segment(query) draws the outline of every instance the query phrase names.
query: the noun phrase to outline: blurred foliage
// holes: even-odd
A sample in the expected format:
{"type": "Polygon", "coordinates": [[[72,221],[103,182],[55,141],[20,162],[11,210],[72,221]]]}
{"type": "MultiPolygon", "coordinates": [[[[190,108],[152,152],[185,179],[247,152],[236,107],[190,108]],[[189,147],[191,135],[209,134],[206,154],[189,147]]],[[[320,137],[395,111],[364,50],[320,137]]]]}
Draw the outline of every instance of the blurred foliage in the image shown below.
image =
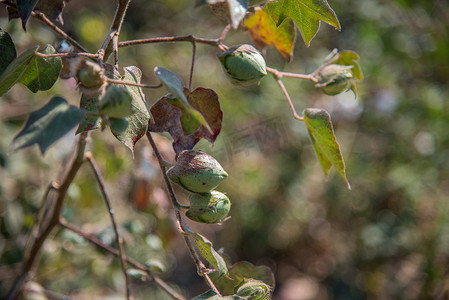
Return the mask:
{"type": "MultiPolygon", "coordinates": [[[[297,41],[292,63],[287,64],[274,49],[268,48],[265,53],[268,65],[290,72],[305,73],[313,71],[333,48],[353,50],[360,54],[365,79],[359,86],[359,98],[355,100],[351,92],[332,97],[323,94],[310,83],[289,78],[285,84],[298,110],[308,107],[324,108],[330,113],[345,160],[352,191],[348,191],[342,179],[333,168],[326,182],[303,123],[294,120],[278,86],[268,75],[256,88],[235,87],[226,79],[216,58],[217,50],[205,45],[198,45],[193,87],[212,88],[218,94],[223,112],[223,129],[214,146],[203,140],[195,147],[213,154],[231,176],[219,187],[232,201],[231,218],[221,226],[191,224],[226,253],[232,261],[246,260],[256,265],[264,264],[272,268],[276,277],[275,299],[447,299],[449,295],[448,266],[449,260],[449,62],[449,5],[447,1],[407,0],[334,0],[331,4],[341,22],[342,32],[324,24],[309,48],[297,41]]],[[[136,158],[107,131],[93,133],[90,148],[102,171],[122,228],[127,254],[142,263],[150,259],[160,261],[165,268],[162,277],[185,295],[194,296],[207,290],[172,222],[173,215],[162,186],[162,181],[144,140],[136,144],[136,158]]],[[[0,101],[0,280],[0,299],[5,294],[17,271],[30,230],[36,219],[44,191],[49,182],[57,178],[73,150],[74,136],[69,135],[52,146],[42,158],[36,147],[8,154],[8,146],[29,112],[41,106],[54,94],[62,94],[75,106],[79,100],[73,81],[60,81],[50,91],[31,94],[22,86],[15,86],[0,101]]],[[[94,247],[75,234],[61,229],[46,243],[33,279],[47,289],[79,299],[123,296],[123,280],[118,260],[94,247]]],[[[191,0],[155,1],[133,0],[119,39],[192,34],[199,37],[216,38],[225,26],[204,6],[195,8],[191,0]]],[[[90,170],[85,165],[70,189],[63,214],[68,220],[108,244],[114,245],[113,233],[105,207],[90,170]]],[[[152,71],[155,66],[163,66],[177,73],[187,83],[192,48],[189,43],[144,45],[120,50],[120,66],[136,65],[143,70],[143,83],[157,83],[152,71]]],[[[63,13],[65,30],[91,50],[99,48],[115,11],[109,1],[80,1],[69,1],[63,13]]],[[[36,20],[30,19],[25,34],[18,19],[9,22],[2,11],[0,26],[11,34],[20,53],[36,43],[55,43],[55,36],[36,20]]],[[[137,299],[170,299],[151,283],[133,280],[133,290],[137,299]]],[[[249,42],[249,33],[231,31],[224,42],[228,45],[249,42]]],[[[159,137],[158,142],[165,156],[173,161],[170,140],[159,137]]],[[[167,91],[160,89],[145,91],[151,105],[167,91]]],[[[180,202],[185,201],[185,193],[179,190],[180,202]]]]}

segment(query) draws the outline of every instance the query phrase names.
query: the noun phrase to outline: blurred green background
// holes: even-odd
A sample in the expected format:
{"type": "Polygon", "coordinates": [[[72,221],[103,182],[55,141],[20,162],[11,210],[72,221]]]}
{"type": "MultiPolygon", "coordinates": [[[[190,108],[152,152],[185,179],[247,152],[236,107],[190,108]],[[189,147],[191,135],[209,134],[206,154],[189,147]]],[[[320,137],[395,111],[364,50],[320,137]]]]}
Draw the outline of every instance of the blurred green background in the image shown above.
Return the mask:
{"type": "MultiPolygon", "coordinates": [[[[324,23],[308,49],[298,36],[293,61],[287,64],[274,49],[266,49],[267,65],[289,72],[311,73],[333,48],[357,51],[365,78],[359,87],[358,100],[349,92],[333,97],[325,95],[308,82],[286,78],[284,82],[298,111],[308,107],[320,107],[329,111],[342,149],[352,190],[348,190],[342,178],[333,170],[326,182],[303,123],[294,120],[281,91],[269,75],[259,86],[246,88],[234,87],[224,76],[216,56],[218,49],[198,44],[193,86],[211,88],[218,93],[224,116],[223,130],[214,146],[202,140],[195,148],[214,154],[231,176],[218,188],[232,200],[231,219],[221,225],[188,224],[213,241],[216,249],[222,248],[232,262],[245,260],[257,265],[267,265],[273,270],[277,284],[273,298],[285,300],[357,299],[449,299],[449,3],[444,0],[331,0],[331,4],[343,26],[340,33],[324,23]]],[[[166,269],[159,275],[188,298],[207,290],[173,224],[173,213],[146,139],[137,144],[135,157],[107,131],[93,133],[89,147],[99,164],[123,231],[127,254],[140,262],[157,261],[166,269]]],[[[44,105],[56,92],[75,105],[80,101],[74,82],[60,80],[50,91],[32,94],[22,86],[16,86],[0,100],[0,299],[4,296],[19,268],[26,242],[37,215],[46,185],[60,175],[62,166],[69,161],[75,141],[72,133],[57,143],[42,157],[35,146],[8,155],[8,145],[20,129],[28,113],[44,105]]],[[[124,294],[123,280],[118,259],[95,248],[73,233],[60,229],[46,243],[32,278],[47,289],[78,299],[122,299],[124,294]]],[[[215,17],[206,6],[195,8],[193,0],[133,0],[119,40],[190,34],[207,38],[217,38],[226,24],[215,17]]],[[[69,191],[64,211],[65,219],[114,246],[114,236],[105,207],[90,170],[84,166],[69,191]]],[[[63,13],[65,30],[93,52],[100,47],[114,14],[114,5],[109,1],[69,1],[63,13]]],[[[187,84],[191,57],[191,45],[187,43],[145,45],[120,50],[120,66],[136,65],[142,69],[145,83],[156,83],[153,67],[162,66],[179,74],[187,84]]],[[[2,7],[0,26],[11,34],[20,52],[34,45],[57,42],[56,36],[36,20],[30,20],[25,34],[18,19],[9,22],[2,7]]],[[[151,283],[134,280],[132,290],[137,299],[171,299],[151,283]]],[[[232,29],[223,43],[229,45],[251,42],[249,33],[232,29]]],[[[158,142],[167,159],[173,159],[170,141],[160,136],[158,142]]],[[[145,91],[150,105],[167,92],[161,89],[145,91]]],[[[180,201],[185,203],[187,194],[177,188],[180,201]]]]}

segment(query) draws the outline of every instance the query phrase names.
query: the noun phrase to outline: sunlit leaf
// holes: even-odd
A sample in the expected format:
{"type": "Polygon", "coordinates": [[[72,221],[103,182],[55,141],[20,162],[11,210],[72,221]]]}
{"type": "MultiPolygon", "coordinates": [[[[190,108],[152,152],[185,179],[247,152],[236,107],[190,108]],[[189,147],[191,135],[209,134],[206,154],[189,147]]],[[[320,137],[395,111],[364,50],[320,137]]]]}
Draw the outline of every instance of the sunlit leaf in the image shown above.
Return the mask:
{"type": "Polygon", "coordinates": [[[13,151],[30,146],[37,143],[43,155],[48,147],[71,130],[73,128],[78,125],[85,115],[85,111],[76,107],[69,105],[65,99],[56,96],[51,99],[44,107],[31,113],[23,129],[19,132],[10,145],[10,151],[13,151]]]}
{"type": "Polygon", "coordinates": [[[185,111],[183,106],[178,99],[171,99],[164,97],[158,100],[151,108],[151,112],[154,117],[154,122],[149,125],[149,131],[156,132],[169,132],[173,139],[173,149],[178,153],[183,150],[187,150],[192,149],[197,142],[203,137],[213,144],[221,130],[222,117],[222,113],[218,99],[218,96],[212,89],[198,88],[190,94],[186,88],[184,91],[189,103],[202,114],[210,125],[213,133],[212,134],[202,125],[195,119],[191,118],[189,113],[185,111]]]}
{"type": "Polygon", "coordinates": [[[0,27],[0,76],[7,67],[17,56],[15,46],[9,34],[5,31],[3,31],[0,27]]]}
{"type": "MultiPolygon", "coordinates": [[[[9,64],[9,65],[0,77],[0,96],[9,90],[15,83],[21,83],[28,87],[32,92],[36,92],[40,90],[47,90],[51,88],[58,78],[62,66],[60,57],[40,57],[37,51],[38,47],[36,47],[26,51],[9,64]]],[[[47,45],[45,49],[38,52],[44,54],[53,54],[57,51],[50,45],[47,45]]]]}
{"type": "Polygon", "coordinates": [[[162,67],[155,67],[154,71],[159,80],[173,93],[173,95],[179,99],[184,107],[184,110],[188,113],[201,124],[211,133],[213,132],[210,126],[202,114],[197,110],[188,102],[187,98],[184,93],[184,85],[181,78],[177,74],[162,67]]]}
{"type": "Polygon", "coordinates": [[[349,189],[351,189],[350,185],[346,177],[345,164],[341,153],[340,146],[336,139],[331,121],[330,116],[324,109],[312,108],[304,109],[304,120],[311,138],[316,152],[321,165],[326,177],[327,177],[330,167],[334,166],[346,182],[349,189]]]}
{"type": "Polygon", "coordinates": [[[198,251],[205,260],[209,262],[212,267],[217,271],[219,277],[224,275],[228,273],[227,267],[225,262],[221,255],[217,253],[212,244],[208,239],[201,235],[197,233],[189,231],[187,235],[193,239],[198,250],[198,251]]]}
{"type": "MultiPolygon", "coordinates": [[[[114,130],[111,126],[111,131],[117,139],[125,145],[133,152],[135,143],[143,136],[145,135],[148,125],[148,121],[150,120],[150,114],[145,97],[140,87],[125,85],[124,87],[128,90],[132,97],[132,101],[131,102],[133,114],[125,118],[129,123],[125,131],[114,130]]],[[[124,67],[125,74],[123,80],[123,81],[136,83],[140,83],[142,74],[139,68],[134,66],[124,67]]]]}
{"type": "Polygon", "coordinates": [[[26,24],[38,0],[17,0],[17,8],[20,19],[21,17],[22,22],[22,26],[25,31],[26,31],[26,24]]]}
{"type": "Polygon", "coordinates": [[[292,20],[288,20],[284,22],[278,27],[269,14],[266,6],[264,9],[256,9],[255,13],[250,15],[244,22],[244,27],[248,29],[254,42],[261,50],[267,46],[274,46],[278,51],[287,61],[291,61],[296,37],[296,31],[292,20]]]}
{"type": "Polygon", "coordinates": [[[320,25],[320,21],[323,21],[339,30],[341,29],[340,24],[335,13],[329,5],[327,0],[282,0],[274,2],[267,2],[270,14],[278,26],[287,18],[291,18],[297,26],[306,45],[309,46],[311,41],[317,33],[320,25]]]}

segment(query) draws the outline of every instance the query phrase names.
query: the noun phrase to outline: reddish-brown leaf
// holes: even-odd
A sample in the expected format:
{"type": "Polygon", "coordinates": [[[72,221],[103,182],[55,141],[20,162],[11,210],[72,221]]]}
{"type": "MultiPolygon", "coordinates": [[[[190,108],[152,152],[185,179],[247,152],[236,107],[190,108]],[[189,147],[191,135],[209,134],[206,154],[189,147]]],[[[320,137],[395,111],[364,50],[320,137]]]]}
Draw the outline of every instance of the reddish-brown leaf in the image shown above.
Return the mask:
{"type": "Polygon", "coordinates": [[[176,153],[183,150],[192,149],[201,138],[205,138],[213,144],[221,130],[222,117],[222,113],[218,99],[218,95],[213,90],[204,88],[198,88],[191,92],[184,88],[184,92],[191,106],[200,112],[212,129],[212,134],[186,111],[185,108],[177,99],[172,99],[165,97],[158,100],[151,108],[151,113],[154,118],[154,123],[149,124],[149,131],[156,132],[168,132],[173,138],[173,147],[176,153]]]}

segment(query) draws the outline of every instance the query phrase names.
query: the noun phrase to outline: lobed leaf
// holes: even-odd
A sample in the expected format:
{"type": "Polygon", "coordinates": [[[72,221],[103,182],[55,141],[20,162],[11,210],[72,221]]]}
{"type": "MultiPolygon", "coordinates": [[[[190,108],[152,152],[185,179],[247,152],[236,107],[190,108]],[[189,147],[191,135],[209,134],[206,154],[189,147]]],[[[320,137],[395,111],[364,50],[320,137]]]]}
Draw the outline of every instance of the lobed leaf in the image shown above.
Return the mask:
{"type": "Polygon", "coordinates": [[[256,9],[255,13],[250,15],[244,22],[244,27],[249,30],[251,37],[257,46],[261,50],[267,46],[274,46],[278,51],[287,61],[291,61],[293,54],[294,46],[296,39],[296,31],[292,20],[288,20],[284,22],[278,27],[269,14],[267,7],[263,9],[256,9]]]}
{"type": "Polygon", "coordinates": [[[351,189],[350,185],[346,177],[345,166],[342,154],[341,153],[340,146],[336,139],[331,121],[330,116],[324,109],[312,108],[304,109],[304,121],[306,125],[314,147],[321,165],[326,177],[328,176],[329,169],[334,166],[347,183],[348,189],[351,189]]]}
{"type": "Polygon", "coordinates": [[[48,147],[71,130],[73,128],[78,125],[85,115],[85,111],[74,106],[69,105],[67,101],[61,97],[55,96],[42,108],[31,113],[24,127],[16,136],[13,140],[10,146],[10,151],[18,150],[32,145],[37,143],[40,149],[42,154],[44,154],[48,147]]]}
{"type": "Polygon", "coordinates": [[[287,18],[291,18],[298,28],[306,46],[309,46],[311,41],[317,33],[319,29],[321,20],[325,22],[339,30],[341,29],[340,24],[336,15],[326,0],[282,0],[274,2],[268,2],[267,5],[271,16],[278,26],[287,18]]]}
{"type": "Polygon", "coordinates": [[[0,75],[4,72],[7,67],[17,56],[16,49],[11,37],[8,32],[4,31],[0,28],[0,75]]]}
{"type": "Polygon", "coordinates": [[[203,137],[213,144],[221,130],[222,118],[223,114],[221,110],[217,94],[212,89],[198,88],[190,94],[186,88],[184,92],[190,104],[202,114],[212,129],[212,134],[195,119],[191,118],[189,113],[185,111],[184,107],[179,100],[166,97],[160,99],[151,107],[151,112],[154,117],[154,121],[149,126],[149,131],[156,132],[168,132],[173,138],[173,147],[176,153],[186,150],[192,149],[197,142],[203,137]]]}
{"type": "MultiPolygon", "coordinates": [[[[134,152],[134,147],[136,142],[145,135],[151,115],[141,88],[135,86],[125,85],[124,88],[129,92],[132,97],[131,103],[133,114],[125,118],[128,122],[128,127],[124,130],[114,130],[111,126],[111,131],[115,137],[133,152],[134,152]]],[[[124,68],[125,74],[123,80],[129,82],[140,83],[142,74],[140,69],[134,66],[129,66],[124,68]]]]}
{"type": "MultiPolygon", "coordinates": [[[[37,51],[38,47],[34,47],[26,51],[10,63],[4,72],[0,75],[0,96],[7,92],[14,84],[21,83],[28,87],[31,91],[35,93],[40,90],[47,90],[51,88],[57,80],[62,66],[60,57],[40,57],[37,51]]],[[[50,45],[47,45],[45,49],[39,52],[43,54],[52,54],[56,53],[55,49],[50,45]]]]}
{"type": "Polygon", "coordinates": [[[212,267],[217,271],[219,277],[228,274],[228,270],[225,262],[223,258],[217,253],[213,247],[212,243],[208,239],[201,235],[194,232],[190,231],[186,234],[193,239],[198,250],[198,251],[205,260],[209,262],[212,267]]]}

